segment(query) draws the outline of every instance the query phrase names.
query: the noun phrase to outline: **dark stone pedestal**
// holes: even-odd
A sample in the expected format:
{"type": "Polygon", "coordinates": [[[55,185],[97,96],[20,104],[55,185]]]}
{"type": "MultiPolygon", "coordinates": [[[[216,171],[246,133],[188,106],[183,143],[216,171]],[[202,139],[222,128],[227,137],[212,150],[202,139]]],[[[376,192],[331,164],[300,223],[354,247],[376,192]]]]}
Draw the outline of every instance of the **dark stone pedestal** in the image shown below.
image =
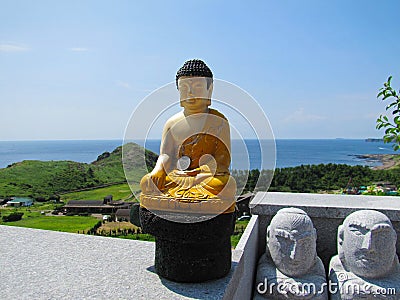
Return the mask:
{"type": "MultiPolygon", "coordinates": [[[[140,219],[143,232],[154,235],[156,240],[155,267],[157,274],[167,279],[178,282],[201,282],[223,277],[229,273],[231,266],[231,248],[230,237],[233,231],[235,222],[235,217],[234,213],[222,214],[208,220],[194,223],[181,223],[170,221],[175,215],[178,219],[182,220],[183,215],[178,213],[168,213],[168,220],[158,216],[166,213],[164,212],[155,214],[148,210],[140,207],[140,219]]],[[[204,219],[204,215],[198,215],[199,220],[204,219]]],[[[195,219],[196,215],[190,215],[191,220],[195,219]]]]}

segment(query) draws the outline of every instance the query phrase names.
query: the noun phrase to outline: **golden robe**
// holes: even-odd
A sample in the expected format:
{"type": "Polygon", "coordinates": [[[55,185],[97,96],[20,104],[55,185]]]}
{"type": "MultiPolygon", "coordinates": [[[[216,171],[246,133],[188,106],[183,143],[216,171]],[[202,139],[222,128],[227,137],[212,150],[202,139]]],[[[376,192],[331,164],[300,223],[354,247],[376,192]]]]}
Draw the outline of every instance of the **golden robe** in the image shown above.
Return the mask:
{"type": "MultiPolygon", "coordinates": [[[[165,204],[161,204],[162,200],[172,199],[184,203],[197,203],[206,201],[220,207],[226,207],[223,209],[226,213],[234,211],[235,203],[236,183],[233,177],[230,176],[229,167],[231,158],[229,149],[230,145],[226,145],[218,136],[221,126],[229,126],[228,122],[224,116],[216,110],[210,109],[209,113],[220,118],[220,124],[213,124],[208,127],[201,133],[195,134],[186,139],[179,147],[177,154],[174,160],[178,161],[181,157],[186,156],[190,158],[190,164],[187,170],[193,170],[196,174],[192,176],[187,175],[185,171],[173,170],[167,174],[164,185],[152,195],[148,193],[141,195],[141,205],[149,208],[154,205],[149,202],[152,199],[158,199],[161,206],[166,209],[165,204]],[[202,174],[206,177],[200,181],[196,179],[197,174],[202,174]]],[[[149,173],[142,178],[141,184],[152,184],[149,173]]]]}

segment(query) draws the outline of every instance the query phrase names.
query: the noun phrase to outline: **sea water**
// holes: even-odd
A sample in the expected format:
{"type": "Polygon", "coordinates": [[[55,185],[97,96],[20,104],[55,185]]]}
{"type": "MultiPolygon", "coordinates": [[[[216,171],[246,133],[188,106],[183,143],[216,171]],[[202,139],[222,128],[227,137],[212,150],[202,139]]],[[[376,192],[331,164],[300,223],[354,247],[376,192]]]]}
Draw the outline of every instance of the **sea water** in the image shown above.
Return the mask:
{"type": "MultiPolygon", "coordinates": [[[[236,140],[232,140],[232,167],[236,169],[260,168],[262,159],[266,155],[269,159],[276,158],[276,167],[281,168],[312,164],[326,164],[330,163],[341,164],[374,166],[380,163],[376,161],[361,159],[358,155],[373,154],[391,154],[395,153],[390,145],[379,142],[367,142],[361,139],[276,139],[276,155],[273,155],[270,141],[245,140],[245,148],[240,146],[243,142],[236,140]]],[[[58,141],[0,141],[0,168],[4,168],[13,163],[25,160],[40,160],[44,161],[55,160],[67,160],[88,163],[95,161],[99,155],[106,151],[111,152],[122,144],[121,140],[74,140],[58,141]]],[[[147,140],[145,146],[150,150],[159,154],[160,140],[147,140]]],[[[142,145],[144,141],[135,141],[142,145]]]]}

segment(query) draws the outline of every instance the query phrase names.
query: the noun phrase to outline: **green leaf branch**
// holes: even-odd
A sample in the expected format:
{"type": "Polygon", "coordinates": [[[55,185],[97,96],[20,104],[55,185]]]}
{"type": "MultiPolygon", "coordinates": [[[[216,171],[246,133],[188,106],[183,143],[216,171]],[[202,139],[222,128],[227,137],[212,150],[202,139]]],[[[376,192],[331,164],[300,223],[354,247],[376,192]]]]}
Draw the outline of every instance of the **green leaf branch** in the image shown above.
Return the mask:
{"type": "Polygon", "coordinates": [[[380,129],[384,129],[384,135],[383,139],[385,143],[393,143],[393,148],[396,152],[400,147],[400,89],[397,93],[396,90],[391,87],[392,76],[390,76],[387,81],[382,88],[380,88],[378,93],[377,98],[381,98],[382,101],[391,100],[391,102],[385,108],[387,112],[391,113],[393,119],[389,121],[389,117],[386,115],[380,115],[376,122],[376,128],[380,130],[380,129]]]}

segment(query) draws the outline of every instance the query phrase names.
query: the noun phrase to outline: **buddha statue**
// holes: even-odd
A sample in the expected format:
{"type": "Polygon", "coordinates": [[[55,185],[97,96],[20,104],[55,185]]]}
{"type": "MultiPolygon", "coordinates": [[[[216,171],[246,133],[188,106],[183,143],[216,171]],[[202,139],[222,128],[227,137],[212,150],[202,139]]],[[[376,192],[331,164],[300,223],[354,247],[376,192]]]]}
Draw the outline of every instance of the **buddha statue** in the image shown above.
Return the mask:
{"type": "Polygon", "coordinates": [[[231,158],[230,151],[230,128],[226,117],[215,109],[210,108],[213,85],[213,73],[202,60],[189,60],[179,69],[176,76],[176,83],[180,97],[180,104],[183,110],[168,119],[163,130],[159,157],[153,170],[142,178],[140,184],[142,192],[140,196],[139,219],[143,232],[154,235],[156,244],[154,267],[157,274],[164,278],[178,282],[202,282],[219,278],[228,274],[231,268],[231,244],[230,237],[233,232],[235,221],[235,204],[236,182],[230,175],[229,168],[231,158]]]}
{"type": "Polygon", "coordinates": [[[283,208],[273,217],[270,224],[267,229],[267,247],[266,251],[259,260],[257,269],[255,290],[253,299],[328,299],[326,279],[324,267],[321,260],[317,255],[316,250],[316,231],[310,218],[303,210],[295,208],[283,208]]]}
{"type": "Polygon", "coordinates": [[[142,178],[140,183],[141,189],[141,206],[153,210],[173,210],[177,208],[176,202],[194,204],[204,204],[188,206],[180,205],[179,208],[196,212],[198,207],[200,212],[223,213],[234,212],[236,187],[235,180],[230,176],[229,167],[231,158],[230,151],[230,130],[228,121],[223,114],[214,109],[210,108],[213,85],[213,74],[207,65],[202,60],[189,60],[179,69],[176,75],[176,83],[180,97],[180,106],[184,109],[167,120],[163,130],[159,157],[153,170],[142,178]],[[173,199],[174,205],[168,203],[173,199]]]}
{"type": "Polygon", "coordinates": [[[399,299],[400,289],[400,267],[398,258],[396,254],[396,245],[397,235],[388,217],[382,213],[372,210],[360,210],[349,215],[338,229],[338,254],[331,259],[329,275],[332,284],[331,291],[333,300],[342,299],[399,299]]]}

